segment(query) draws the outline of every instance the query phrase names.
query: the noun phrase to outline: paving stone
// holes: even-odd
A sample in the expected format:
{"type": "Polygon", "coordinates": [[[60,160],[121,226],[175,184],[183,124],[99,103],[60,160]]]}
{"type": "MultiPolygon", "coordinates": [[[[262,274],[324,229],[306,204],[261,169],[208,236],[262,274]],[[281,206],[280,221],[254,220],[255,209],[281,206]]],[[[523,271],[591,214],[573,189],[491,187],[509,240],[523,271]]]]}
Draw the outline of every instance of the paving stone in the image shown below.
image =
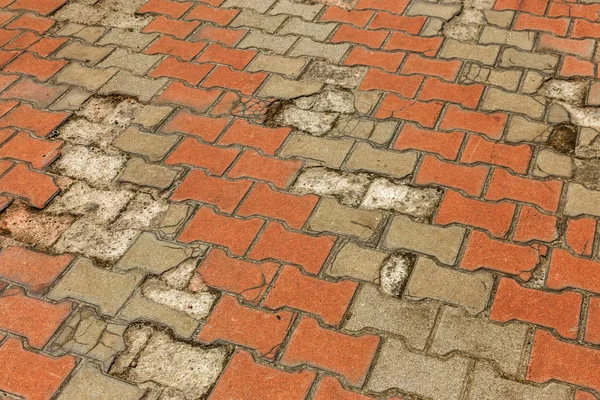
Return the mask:
{"type": "MultiPolygon", "coordinates": [[[[375,108],[379,102],[382,94],[374,91],[364,92],[366,91],[354,91],[355,101],[355,106],[356,110],[361,114],[365,115],[369,115],[375,108]]],[[[397,126],[396,122],[388,121],[383,124],[393,124],[397,126]]]]}
{"type": "Polygon", "coordinates": [[[274,4],[276,0],[226,0],[222,5],[222,7],[227,8],[247,8],[252,9],[260,13],[264,13],[274,4]]]}
{"type": "Polygon", "coordinates": [[[387,144],[391,140],[395,133],[398,127],[398,123],[391,121],[387,121],[385,122],[381,122],[376,124],[374,129],[369,139],[374,142],[380,144],[387,144]]]}
{"type": "Polygon", "coordinates": [[[558,57],[551,55],[538,54],[525,52],[516,49],[508,48],[502,53],[500,66],[508,68],[517,67],[529,68],[540,71],[550,73],[554,72],[559,61],[558,57]]]}
{"type": "Polygon", "coordinates": [[[412,173],[415,167],[417,160],[417,155],[413,152],[406,152],[402,153],[393,151],[375,149],[369,144],[360,141],[355,148],[346,163],[346,167],[351,170],[363,170],[380,174],[390,175],[395,178],[402,178],[412,173]]]}
{"type": "Polygon", "coordinates": [[[384,260],[388,257],[387,253],[366,247],[362,247],[357,244],[352,242],[347,242],[336,255],[327,272],[330,275],[340,277],[348,277],[375,283],[379,280],[379,272],[384,260]]]}
{"type": "Polygon", "coordinates": [[[466,59],[480,62],[487,65],[493,65],[495,62],[500,50],[500,46],[488,45],[480,45],[464,43],[454,40],[448,39],[440,53],[440,58],[455,58],[466,59]]]}
{"type": "Polygon", "coordinates": [[[132,122],[143,126],[148,129],[150,129],[154,127],[164,120],[173,110],[172,107],[164,106],[145,105],[141,107],[136,109],[132,122]]]}
{"type": "Polygon", "coordinates": [[[293,34],[293,35],[308,36],[317,41],[324,41],[333,31],[336,28],[337,24],[333,23],[313,23],[305,21],[298,17],[294,17],[288,19],[278,33],[282,35],[293,34]]]}
{"type": "Polygon", "coordinates": [[[237,47],[242,49],[255,48],[269,50],[281,55],[285,54],[296,41],[298,37],[292,36],[279,36],[263,33],[259,31],[252,31],[248,34],[247,34],[237,47]]]}
{"type": "Polygon", "coordinates": [[[444,356],[456,351],[469,354],[478,359],[487,359],[496,363],[503,372],[515,376],[519,373],[520,364],[522,359],[528,351],[526,346],[529,327],[523,323],[515,322],[502,325],[489,321],[487,317],[472,317],[462,310],[454,307],[444,307],[435,332],[431,346],[431,353],[444,356]]]}
{"type": "Polygon", "coordinates": [[[158,240],[154,234],[147,232],[140,235],[134,244],[120,260],[116,266],[118,269],[127,270],[138,268],[145,270],[152,274],[158,275],[176,267],[188,258],[193,257],[194,253],[193,249],[191,249],[169,242],[158,240]]]}
{"type": "Polygon", "coordinates": [[[451,4],[435,3],[427,1],[421,0],[416,0],[418,1],[413,1],[406,14],[410,16],[423,15],[440,18],[447,21],[449,20],[457,14],[458,14],[461,9],[460,5],[456,4],[451,4]]]}
{"type": "Polygon", "coordinates": [[[174,235],[183,224],[189,215],[191,211],[191,207],[185,204],[179,203],[170,203],[163,219],[159,227],[161,232],[162,233],[168,236],[174,235]]]}
{"type": "Polygon", "coordinates": [[[494,111],[501,110],[525,114],[535,119],[540,119],[544,115],[545,107],[545,102],[529,96],[507,93],[499,89],[491,88],[487,92],[482,102],[482,110],[494,111]]]}
{"type": "Polygon", "coordinates": [[[485,309],[493,286],[493,275],[483,272],[473,274],[449,268],[444,268],[437,265],[432,261],[423,257],[419,257],[412,273],[405,291],[406,297],[419,299],[429,298],[456,304],[466,309],[472,314],[478,313],[485,309]]]}
{"type": "Polygon", "coordinates": [[[141,398],[144,392],[139,388],[126,382],[107,376],[102,374],[97,367],[90,363],[85,363],[79,367],[77,371],[71,378],[60,394],[56,399],[65,400],[77,400],[92,395],[98,400],[110,400],[117,398],[128,400],[137,400],[141,398]]]}
{"type": "Polygon", "coordinates": [[[73,298],[99,306],[103,313],[109,315],[114,316],[130,295],[141,280],[142,276],[131,272],[124,274],[109,271],[99,267],[95,267],[91,261],[83,258],[75,262],[67,272],[51,290],[48,294],[49,298],[57,300],[65,298],[73,298]]]}
{"type": "Polygon", "coordinates": [[[522,73],[520,70],[499,70],[482,67],[479,65],[474,63],[470,63],[464,68],[463,73],[459,79],[460,83],[471,83],[475,82],[488,84],[501,87],[510,91],[516,91],[519,85],[521,79],[522,73]]]}
{"type": "MultiPolygon", "coordinates": [[[[266,71],[285,75],[292,78],[298,77],[306,64],[306,60],[301,58],[291,58],[277,55],[259,54],[246,69],[246,70],[251,72],[266,71]]],[[[275,78],[272,76],[271,80],[275,78]]]]}
{"type": "Polygon", "coordinates": [[[267,82],[263,84],[257,95],[261,97],[274,97],[284,99],[290,99],[313,94],[320,92],[323,86],[323,83],[307,83],[294,81],[286,79],[277,75],[272,75],[267,82]]]}
{"type": "Polygon", "coordinates": [[[116,28],[113,28],[95,44],[102,46],[105,45],[114,45],[127,47],[140,51],[150,44],[159,35],[152,33],[143,33],[116,28]]]}
{"type": "Polygon", "coordinates": [[[518,47],[526,51],[532,51],[534,44],[535,34],[534,32],[520,31],[517,32],[504,29],[501,29],[490,26],[485,26],[479,39],[479,44],[498,44],[518,47]]]}
{"type": "Polygon", "coordinates": [[[381,293],[375,285],[365,284],[361,288],[354,300],[350,309],[350,316],[344,325],[344,329],[352,331],[359,331],[366,328],[372,328],[393,334],[402,337],[410,347],[419,350],[423,350],[425,346],[430,333],[434,326],[439,306],[433,302],[413,302],[392,297],[381,293]]]}
{"type": "Polygon", "coordinates": [[[74,111],[79,109],[85,101],[87,101],[92,95],[92,93],[87,91],[80,88],[76,87],[72,88],[64,95],[47,108],[52,111],[61,111],[65,110],[74,111]]]}
{"type": "Polygon", "coordinates": [[[397,215],[393,220],[387,233],[384,240],[384,247],[391,249],[404,249],[419,252],[436,257],[445,264],[453,265],[455,262],[464,238],[466,230],[460,227],[443,227],[413,222],[409,217],[397,215]]]}
{"type": "MultiPolygon", "coordinates": [[[[302,81],[313,82],[323,82],[332,85],[341,86],[350,89],[354,89],[361,83],[367,72],[366,68],[362,67],[350,67],[333,65],[323,61],[315,60],[310,63],[302,77],[302,81]]],[[[379,94],[370,92],[355,92],[355,108],[360,110],[356,103],[365,103],[363,113],[366,113],[373,108],[379,99],[379,94]]]]}
{"type": "Polygon", "coordinates": [[[535,163],[534,172],[533,172],[535,176],[545,177],[550,176],[557,176],[565,178],[571,178],[573,175],[573,161],[569,156],[552,151],[553,150],[544,149],[538,153],[535,163]]]}
{"type": "Polygon", "coordinates": [[[293,188],[293,192],[299,194],[316,194],[322,196],[333,196],[337,198],[341,204],[353,206],[358,206],[365,195],[370,183],[369,177],[365,174],[353,174],[335,171],[320,167],[304,169],[298,177],[293,188]]]}
{"type": "Polygon", "coordinates": [[[564,212],[566,215],[575,216],[586,214],[596,216],[600,216],[600,192],[587,189],[581,184],[571,182],[568,186],[566,201],[564,212]]]}
{"type": "Polygon", "coordinates": [[[138,98],[141,101],[147,102],[164,87],[168,80],[164,78],[156,79],[150,79],[141,77],[137,77],[125,71],[119,71],[114,77],[99,90],[99,93],[104,94],[109,94],[116,93],[128,95],[138,98]]]}
{"type": "Polygon", "coordinates": [[[304,157],[320,161],[331,167],[340,167],[353,144],[353,141],[346,139],[335,140],[323,138],[304,135],[290,135],[290,136],[280,151],[280,155],[284,157],[304,157]]]}
{"type": "Polygon", "coordinates": [[[178,172],[172,169],[156,164],[147,163],[140,158],[135,157],[130,159],[126,165],[124,170],[118,179],[123,182],[127,182],[142,186],[154,187],[160,189],[165,189],[171,186],[176,177],[178,172]]]}
{"type": "Polygon", "coordinates": [[[79,42],[71,42],[70,44],[60,50],[56,55],[56,57],[82,61],[94,65],[109,55],[115,49],[112,47],[98,47],[86,45],[79,42]]]}
{"type": "Polygon", "coordinates": [[[381,212],[360,210],[340,205],[335,199],[323,199],[319,204],[309,220],[309,228],[318,232],[333,232],[338,234],[355,236],[365,241],[372,239],[378,232],[383,216],[381,212]]]}
{"type": "Polygon", "coordinates": [[[130,51],[129,49],[117,49],[112,53],[97,66],[100,68],[106,68],[115,67],[121,70],[126,70],[131,72],[136,75],[144,75],[156,64],[160,61],[162,57],[158,55],[148,55],[130,51]]]}
{"type": "Polygon", "coordinates": [[[305,4],[301,3],[293,2],[289,0],[279,0],[275,5],[269,12],[271,14],[280,14],[295,15],[307,20],[311,20],[323,9],[323,5],[319,4],[305,4]]]}
{"type": "Polygon", "coordinates": [[[520,116],[513,116],[511,121],[507,130],[506,140],[513,142],[521,142],[525,141],[530,142],[538,142],[545,143],[549,137],[552,131],[552,127],[546,124],[532,121],[520,116]]]}
{"type": "Polygon", "coordinates": [[[412,352],[398,340],[388,339],[383,343],[377,360],[372,370],[370,378],[367,383],[366,388],[376,392],[382,392],[388,389],[397,388],[402,391],[414,393],[423,397],[444,400],[456,400],[460,398],[469,365],[469,359],[456,355],[446,360],[439,359],[412,352]]]}
{"type": "Polygon", "coordinates": [[[56,79],[58,83],[66,83],[78,86],[82,86],[91,91],[96,91],[114,76],[118,72],[115,70],[106,70],[90,68],[82,66],[76,63],[71,63],[62,70],[58,75],[56,79]]]}
{"type": "Polygon", "coordinates": [[[336,63],[339,62],[349,49],[351,45],[347,44],[327,44],[316,42],[308,38],[300,38],[289,54],[291,56],[306,56],[324,59],[332,63],[336,63]]]}
{"type": "Polygon", "coordinates": [[[554,382],[540,387],[517,381],[504,378],[489,364],[479,360],[475,365],[471,387],[468,393],[467,399],[472,400],[486,399],[493,400],[499,400],[511,398],[517,398],[525,400],[566,400],[572,398],[572,390],[566,385],[554,382]]]}
{"type": "Polygon", "coordinates": [[[170,151],[178,140],[180,136],[172,135],[160,135],[142,131],[134,127],[130,127],[112,142],[114,146],[124,151],[145,156],[151,161],[159,161],[170,151]]]}
{"type": "MultiPolygon", "coordinates": [[[[277,15],[275,16],[259,13],[250,9],[243,9],[229,25],[232,27],[248,27],[260,29],[268,33],[274,33],[283,23],[288,18],[284,15],[277,15]]],[[[285,33],[280,32],[283,36],[285,33]]]]}

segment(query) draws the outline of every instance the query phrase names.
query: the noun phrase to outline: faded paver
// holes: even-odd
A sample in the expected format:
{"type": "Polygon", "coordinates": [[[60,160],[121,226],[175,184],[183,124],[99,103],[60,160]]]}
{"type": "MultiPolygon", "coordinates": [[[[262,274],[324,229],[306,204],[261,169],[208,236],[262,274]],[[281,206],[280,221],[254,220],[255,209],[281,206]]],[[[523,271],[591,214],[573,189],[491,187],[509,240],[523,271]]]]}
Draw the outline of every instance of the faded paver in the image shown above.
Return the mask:
{"type": "Polygon", "coordinates": [[[0,0],[0,399],[275,399],[590,400],[600,397],[600,77],[598,50],[600,5],[596,1],[334,0],[0,0]]]}

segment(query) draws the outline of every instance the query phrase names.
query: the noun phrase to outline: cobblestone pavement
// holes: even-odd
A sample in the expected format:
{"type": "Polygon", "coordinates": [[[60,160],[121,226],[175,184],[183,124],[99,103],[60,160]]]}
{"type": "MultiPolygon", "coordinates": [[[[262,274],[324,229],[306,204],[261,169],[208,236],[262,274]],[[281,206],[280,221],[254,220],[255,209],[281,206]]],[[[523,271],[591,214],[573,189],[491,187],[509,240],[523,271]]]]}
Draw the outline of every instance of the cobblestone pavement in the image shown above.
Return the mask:
{"type": "Polygon", "coordinates": [[[362,400],[373,399],[460,399],[591,400],[600,395],[600,74],[600,3],[596,0],[439,0],[187,0],[0,0],[0,400],[266,399],[362,400]]]}

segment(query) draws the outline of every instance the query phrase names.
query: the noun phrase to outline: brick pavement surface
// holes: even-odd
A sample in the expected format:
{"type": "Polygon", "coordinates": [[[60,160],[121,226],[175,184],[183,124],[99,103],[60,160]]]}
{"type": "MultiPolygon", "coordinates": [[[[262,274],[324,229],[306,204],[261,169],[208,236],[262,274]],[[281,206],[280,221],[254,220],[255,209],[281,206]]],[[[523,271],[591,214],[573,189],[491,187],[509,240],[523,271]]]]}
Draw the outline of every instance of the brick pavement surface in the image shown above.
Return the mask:
{"type": "Polygon", "coordinates": [[[277,399],[591,400],[600,398],[600,48],[600,2],[591,0],[0,0],[0,400],[277,399]]]}

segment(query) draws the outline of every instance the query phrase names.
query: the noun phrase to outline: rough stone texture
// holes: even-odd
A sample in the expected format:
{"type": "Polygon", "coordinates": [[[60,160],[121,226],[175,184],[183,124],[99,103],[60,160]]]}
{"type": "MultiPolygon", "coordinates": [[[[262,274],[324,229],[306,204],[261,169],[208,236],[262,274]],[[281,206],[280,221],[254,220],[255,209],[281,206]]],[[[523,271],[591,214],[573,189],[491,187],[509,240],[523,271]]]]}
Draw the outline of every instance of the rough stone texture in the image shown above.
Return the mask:
{"type": "Polygon", "coordinates": [[[126,152],[147,156],[150,161],[157,161],[163,158],[166,153],[174,146],[179,137],[175,135],[160,135],[144,132],[136,128],[132,127],[126,130],[111,143],[116,147],[126,152]]]}
{"type": "Polygon", "coordinates": [[[308,227],[312,230],[319,232],[333,232],[338,234],[355,236],[364,241],[370,240],[377,232],[383,219],[382,213],[374,211],[358,210],[338,204],[337,200],[331,199],[323,199],[315,210],[309,221],[308,227]]]}
{"type": "Polygon", "coordinates": [[[540,71],[550,73],[554,72],[558,63],[558,57],[551,55],[535,54],[529,53],[514,49],[508,48],[502,53],[500,65],[507,68],[516,67],[529,68],[540,71]]]}
{"type": "Polygon", "coordinates": [[[543,150],[538,154],[535,165],[534,174],[537,176],[545,177],[551,175],[566,178],[571,178],[573,175],[573,163],[570,157],[555,152],[551,150],[543,150]]]}
{"type": "Polygon", "coordinates": [[[348,277],[375,283],[379,278],[379,271],[383,262],[387,257],[387,253],[368,248],[362,247],[352,242],[348,242],[337,254],[335,258],[327,272],[329,275],[341,277],[348,277]]]}
{"type": "Polygon", "coordinates": [[[167,80],[163,78],[156,79],[152,79],[137,77],[125,71],[121,71],[116,75],[99,90],[99,93],[104,94],[110,94],[115,93],[127,95],[135,97],[141,101],[148,102],[159,90],[165,86],[167,80]]]}
{"type": "Polygon", "coordinates": [[[142,186],[148,186],[160,189],[165,189],[171,186],[177,175],[177,171],[160,165],[147,163],[140,158],[131,158],[126,165],[119,179],[124,182],[127,182],[142,186]]]}
{"type": "Polygon", "coordinates": [[[81,366],[58,397],[58,399],[65,400],[77,400],[93,394],[94,398],[98,400],[110,400],[116,398],[127,400],[136,400],[141,398],[143,392],[140,388],[120,380],[103,375],[93,364],[87,363],[81,366]]]}
{"type": "Polygon", "coordinates": [[[489,111],[502,110],[525,114],[535,119],[540,119],[544,113],[545,107],[544,102],[537,99],[526,96],[506,93],[498,89],[490,89],[484,99],[482,104],[482,108],[489,111]]]}
{"type": "Polygon", "coordinates": [[[582,185],[575,183],[571,183],[568,185],[567,198],[564,211],[566,215],[575,216],[584,214],[600,216],[600,192],[587,189],[582,185]]]}
{"type": "Polygon", "coordinates": [[[264,97],[276,97],[284,99],[290,99],[302,96],[310,95],[319,92],[324,85],[320,83],[307,84],[289,80],[277,75],[273,75],[261,88],[257,95],[264,97]]]}
{"type": "Polygon", "coordinates": [[[341,204],[358,206],[365,195],[370,184],[369,177],[365,174],[354,174],[342,173],[320,167],[309,168],[301,172],[293,186],[294,192],[301,194],[316,194],[322,196],[333,196],[339,199],[341,204]]]}

